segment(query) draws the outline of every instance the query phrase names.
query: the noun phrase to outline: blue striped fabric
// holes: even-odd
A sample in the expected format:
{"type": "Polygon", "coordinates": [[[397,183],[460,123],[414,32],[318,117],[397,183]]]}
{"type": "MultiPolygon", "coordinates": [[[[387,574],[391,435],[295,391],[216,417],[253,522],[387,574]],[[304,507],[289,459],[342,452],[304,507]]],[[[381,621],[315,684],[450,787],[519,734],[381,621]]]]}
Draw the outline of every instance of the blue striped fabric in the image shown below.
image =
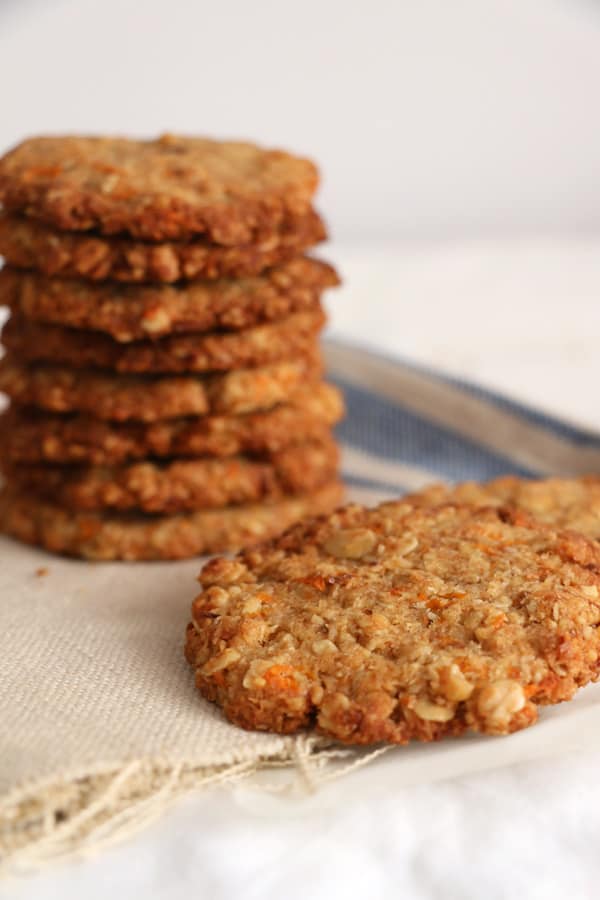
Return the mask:
{"type": "Polygon", "coordinates": [[[424,368],[345,344],[327,342],[326,349],[329,377],[344,391],[348,409],[347,417],[337,430],[343,449],[343,475],[357,497],[362,491],[384,497],[415,489],[430,481],[485,480],[509,473],[527,477],[600,473],[600,435],[574,426],[483,388],[424,368]]]}

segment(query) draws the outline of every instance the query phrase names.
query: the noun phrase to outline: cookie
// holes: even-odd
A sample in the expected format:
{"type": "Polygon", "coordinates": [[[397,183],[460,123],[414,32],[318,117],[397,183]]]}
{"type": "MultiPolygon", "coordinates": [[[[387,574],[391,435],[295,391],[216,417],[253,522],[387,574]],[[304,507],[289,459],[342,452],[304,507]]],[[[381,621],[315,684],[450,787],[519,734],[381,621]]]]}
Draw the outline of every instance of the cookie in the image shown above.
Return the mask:
{"type": "Polygon", "coordinates": [[[2,344],[24,362],[44,362],[61,363],[78,368],[98,367],[119,372],[134,372],[141,373],[222,371],[266,365],[278,361],[316,353],[316,340],[326,321],[325,314],[320,307],[312,312],[297,313],[280,321],[256,326],[239,332],[212,332],[166,336],[158,339],[121,344],[104,334],[35,323],[18,316],[12,316],[2,330],[2,344]]]}
{"type": "Polygon", "coordinates": [[[275,502],[203,511],[169,517],[155,517],[139,515],[106,515],[90,513],[74,513],[30,495],[5,488],[0,491],[0,530],[26,543],[40,546],[57,553],[93,560],[170,560],[250,546],[281,531],[310,513],[331,511],[343,497],[343,487],[335,481],[311,493],[282,499],[275,502]]]}
{"type": "Polygon", "coordinates": [[[118,341],[123,342],[160,337],[171,333],[208,331],[218,329],[234,331],[281,319],[298,312],[314,311],[319,308],[320,293],[326,288],[339,283],[335,270],[325,263],[305,257],[300,257],[255,277],[199,282],[177,285],[143,285],[90,284],[80,280],[51,278],[7,266],[0,273],[0,304],[10,307],[13,312],[31,321],[105,332],[118,341]]]}
{"type": "Polygon", "coordinates": [[[15,463],[51,462],[65,464],[85,462],[96,465],[115,465],[130,461],[148,458],[254,455],[276,452],[286,447],[320,439],[343,416],[344,408],[341,393],[331,385],[320,383],[302,389],[290,397],[287,402],[270,410],[235,416],[187,417],[151,423],[109,423],[90,416],[43,413],[14,407],[0,415],[0,441],[4,457],[15,463]]]}
{"type": "Polygon", "coordinates": [[[352,505],[326,518],[301,523],[279,539],[232,559],[215,559],[201,572],[202,594],[194,601],[185,652],[196,673],[196,684],[205,697],[220,704],[229,720],[245,728],[290,733],[314,724],[319,732],[347,743],[427,741],[472,730],[489,734],[507,734],[534,723],[539,705],[570,699],[578,687],[598,678],[600,671],[600,547],[582,536],[541,525],[521,514],[454,504],[420,508],[401,501],[370,509],[352,505]]]}
{"type": "Polygon", "coordinates": [[[333,437],[324,437],[319,440],[290,447],[258,459],[239,457],[216,459],[171,460],[164,463],[146,461],[122,467],[21,466],[7,467],[6,472],[7,480],[21,490],[76,511],[112,510],[167,514],[279,499],[285,496],[311,492],[336,478],[338,452],[333,437]]]}
{"type": "Polygon", "coordinates": [[[432,485],[408,498],[415,503],[435,504],[448,501],[484,506],[510,506],[534,516],[537,520],[553,527],[578,531],[590,539],[600,541],[600,476],[586,476],[575,478],[551,478],[539,480],[529,480],[511,476],[507,476],[483,484],[468,482],[451,487],[440,484],[432,485]]]}
{"type": "Polygon", "coordinates": [[[231,247],[220,246],[201,239],[189,242],[146,243],[125,238],[104,238],[94,234],[56,231],[40,223],[18,216],[0,215],[0,253],[7,262],[19,267],[38,270],[46,275],[81,278],[91,281],[109,280],[124,283],[141,283],[148,282],[171,283],[186,280],[252,276],[295,257],[327,238],[324,223],[315,211],[288,219],[272,235],[259,242],[231,247]]]}
{"type": "Polygon", "coordinates": [[[146,141],[104,137],[37,137],[24,141],[0,159],[0,201],[7,210],[21,212],[61,230],[94,230],[104,234],[127,234],[150,241],[187,240],[200,234],[226,247],[260,240],[274,231],[288,216],[307,212],[318,183],[318,173],[314,163],[278,150],[265,149],[248,143],[168,135],[146,141]]]}
{"type": "Polygon", "coordinates": [[[316,382],[322,373],[322,363],[317,354],[253,369],[240,369],[215,375],[168,376],[138,375],[116,375],[109,372],[75,369],[63,366],[39,364],[20,366],[10,354],[0,361],[0,389],[18,404],[31,406],[51,412],[85,413],[101,419],[120,421],[134,420],[148,422],[193,415],[222,414],[236,415],[258,410],[265,410],[283,402],[304,384],[316,382]]]}

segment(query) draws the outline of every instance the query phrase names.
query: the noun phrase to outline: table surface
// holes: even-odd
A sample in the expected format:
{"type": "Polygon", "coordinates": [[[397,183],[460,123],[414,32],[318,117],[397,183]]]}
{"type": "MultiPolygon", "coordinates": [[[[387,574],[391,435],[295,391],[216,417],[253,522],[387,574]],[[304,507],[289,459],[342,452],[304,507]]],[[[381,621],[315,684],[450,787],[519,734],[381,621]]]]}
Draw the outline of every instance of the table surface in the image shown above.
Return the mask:
{"type": "MultiPolygon", "coordinates": [[[[60,867],[0,886],[0,898],[91,900],[111,895],[186,900],[189,896],[219,898],[391,897],[432,898],[596,898],[600,865],[596,851],[600,822],[599,751],[587,754],[514,766],[441,782],[394,789],[394,764],[374,763],[314,795],[294,798],[266,794],[248,783],[191,796],[136,838],[94,859],[60,867]]],[[[347,284],[328,301],[335,321],[330,334],[468,377],[591,428],[600,428],[600,413],[595,390],[600,378],[600,239],[539,239],[453,245],[331,249],[347,284]]]]}

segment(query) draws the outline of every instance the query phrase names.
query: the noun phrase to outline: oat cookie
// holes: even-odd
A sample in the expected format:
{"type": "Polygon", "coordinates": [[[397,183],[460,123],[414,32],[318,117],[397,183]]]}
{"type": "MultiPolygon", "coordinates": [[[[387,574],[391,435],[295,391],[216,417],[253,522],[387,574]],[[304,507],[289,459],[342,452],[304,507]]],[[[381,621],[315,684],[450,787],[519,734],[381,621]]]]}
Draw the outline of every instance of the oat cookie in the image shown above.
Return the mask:
{"type": "Polygon", "coordinates": [[[259,458],[237,457],[218,459],[169,460],[163,463],[146,461],[120,467],[18,466],[6,466],[7,481],[24,491],[77,511],[109,510],[167,514],[279,499],[291,495],[311,492],[336,478],[338,452],[333,437],[324,436],[318,440],[290,447],[259,458]]]}
{"type": "Polygon", "coordinates": [[[213,332],[167,336],[158,339],[122,344],[103,334],[31,322],[19,316],[12,316],[2,331],[2,341],[5,347],[26,363],[41,361],[66,364],[78,368],[98,367],[120,372],[156,373],[163,372],[195,372],[220,371],[266,365],[277,361],[316,353],[316,339],[326,320],[324,312],[318,307],[314,312],[297,313],[280,321],[256,326],[240,332],[223,333],[213,332]]]}
{"type": "Polygon", "coordinates": [[[168,135],[145,141],[104,137],[39,137],[26,140],[0,159],[0,200],[7,210],[22,212],[62,230],[95,230],[105,234],[127,234],[147,240],[188,239],[201,234],[222,245],[236,245],[259,240],[278,228],[287,215],[307,212],[318,183],[318,171],[312,162],[278,150],[264,149],[248,143],[168,135]]]}
{"type": "Polygon", "coordinates": [[[151,375],[121,375],[95,370],[84,370],[55,365],[37,364],[21,366],[9,353],[0,363],[0,390],[7,394],[14,402],[52,412],[73,412],[90,414],[100,419],[119,421],[132,420],[150,422],[192,415],[225,414],[234,415],[269,409],[282,402],[306,383],[316,382],[322,373],[322,363],[317,355],[250,369],[240,369],[214,375],[155,376],[151,375]]]}
{"type": "Polygon", "coordinates": [[[302,523],[277,540],[234,558],[209,561],[201,573],[202,594],[194,601],[185,654],[195,669],[197,686],[205,697],[220,704],[228,718],[242,727],[288,733],[313,725],[322,733],[348,743],[427,741],[469,730],[504,735],[534,723],[538,705],[570,699],[578,687],[598,678],[600,670],[600,547],[583,536],[541,525],[521,513],[453,504],[417,507],[399,500],[371,510],[353,505],[326,518],[302,523]]]}
{"type": "Polygon", "coordinates": [[[32,321],[104,332],[121,342],[161,337],[170,333],[207,331],[221,329],[234,331],[285,318],[293,313],[318,310],[320,294],[326,288],[339,283],[335,270],[325,263],[304,256],[254,277],[177,285],[142,285],[90,284],[82,280],[51,278],[7,266],[0,273],[0,304],[10,307],[14,313],[32,321]]]}
{"type": "Polygon", "coordinates": [[[0,253],[8,263],[21,268],[38,270],[46,275],[81,278],[91,281],[109,280],[124,283],[143,283],[148,282],[171,283],[187,280],[251,276],[292,259],[325,239],[327,235],[323,221],[314,210],[300,216],[291,217],[272,235],[258,242],[231,247],[225,247],[200,239],[188,242],[166,242],[155,244],[124,238],[104,238],[95,234],[56,231],[38,222],[23,217],[0,214],[0,253]]]}
{"type": "Polygon", "coordinates": [[[328,384],[318,383],[299,390],[284,403],[270,410],[235,416],[214,416],[186,417],[152,423],[109,423],[90,416],[45,413],[14,407],[0,415],[0,441],[3,457],[13,463],[55,462],[60,464],[87,463],[98,465],[113,465],[148,458],[219,456],[224,457],[245,454],[257,455],[276,452],[290,446],[321,439],[342,416],[344,411],[343,399],[336,388],[328,384]]]}
{"type": "Polygon", "coordinates": [[[580,477],[530,480],[512,476],[505,476],[486,483],[467,482],[451,487],[441,484],[434,484],[408,498],[411,502],[433,504],[444,502],[468,503],[478,506],[510,506],[533,516],[539,521],[557,528],[575,530],[593,540],[600,541],[600,476],[589,475],[580,477]]]}
{"type": "Polygon", "coordinates": [[[311,512],[324,513],[338,505],[343,495],[343,487],[334,481],[312,492],[267,503],[196,512],[183,515],[159,517],[115,514],[108,516],[96,513],[75,513],[40,500],[33,496],[7,488],[0,490],[0,530],[26,543],[37,545],[57,553],[94,560],[158,560],[179,559],[207,553],[222,552],[254,544],[261,540],[273,536],[311,512]]]}

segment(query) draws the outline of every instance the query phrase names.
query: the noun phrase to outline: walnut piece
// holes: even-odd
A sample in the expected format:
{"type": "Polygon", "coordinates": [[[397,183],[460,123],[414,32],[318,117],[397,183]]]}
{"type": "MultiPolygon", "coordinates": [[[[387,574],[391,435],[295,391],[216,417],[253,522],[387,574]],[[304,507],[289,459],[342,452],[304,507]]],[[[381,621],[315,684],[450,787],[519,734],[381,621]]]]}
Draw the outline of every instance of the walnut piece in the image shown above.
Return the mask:
{"type": "Polygon", "coordinates": [[[453,707],[442,706],[425,700],[419,700],[414,704],[413,711],[418,717],[426,721],[439,722],[446,722],[453,718],[455,711],[453,707]]]}
{"type": "Polygon", "coordinates": [[[476,698],[476,708],[478,713],[487,725],[496,728],[506,726],[515,714],[525,707],[526,699],[522,686],[516,681],[505,679],[495,682],[482,688],[476,698]]]}
{"type": "Polygon", "coordinates": [[[335,557],[354,559],[358,559],[366,555],[373,550],[378,539],[372,530],[366,529],[351,528],[349,529],[342,529],[333,533],[323,544],[325,551],[335,557]]]}

